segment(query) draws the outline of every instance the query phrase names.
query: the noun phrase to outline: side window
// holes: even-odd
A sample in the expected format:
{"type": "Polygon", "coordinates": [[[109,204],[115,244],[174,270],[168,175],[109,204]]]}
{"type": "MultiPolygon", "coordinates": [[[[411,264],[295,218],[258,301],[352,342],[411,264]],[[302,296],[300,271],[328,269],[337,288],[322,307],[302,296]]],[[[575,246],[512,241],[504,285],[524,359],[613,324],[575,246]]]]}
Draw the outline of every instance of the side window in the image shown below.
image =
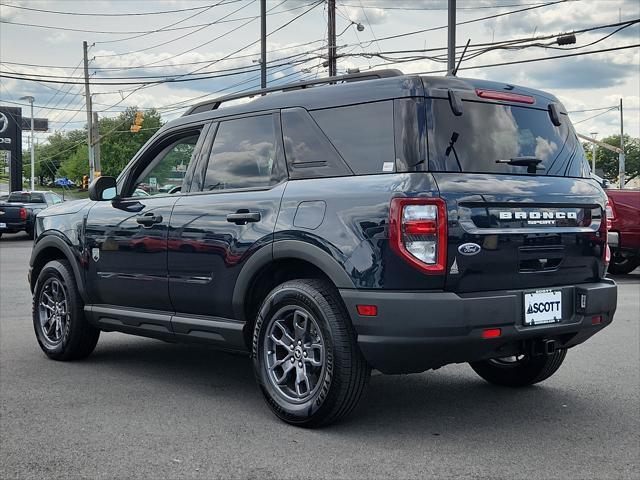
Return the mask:
{"type": "Polygon", "coordinates": [[[391,172],[395,171],[394,127],[393,105],[392,101],[379,102],[312,111],[311,115],[321,128],[349,166],[357,174],[370,174],[391,172]]]}
{"type": "Polygon", "coordinates": [[[179,192],[189,164],[194,154],[200,132],[190,132],[189,134],[179,138],[162,150],[138,177],[128,196],[143,197],[148,195],[171,194],[179,192]]]}
{"type": "Polygon", "coordinates": [[[57,194],[51,194],[51,198],[52,202],[54,205],[62,202],[61,196],[60,198],[57,194]]]}
{"type": "Polygon", "coordinates": [[[283,110],[281,116],[285,154],[289,168],[289,174],[292,179],[342,176],[352,175],[353,173],[305,109],[297,107],[283,110]]]}
{"type": "Polygon", "coordinates": [[[276,148],[274,119],[272,114],[256,116],[220,122],[213,144],[206,171],[203,191],[264,187],[271,185],[272,173],[276,160],[276,148]]]}

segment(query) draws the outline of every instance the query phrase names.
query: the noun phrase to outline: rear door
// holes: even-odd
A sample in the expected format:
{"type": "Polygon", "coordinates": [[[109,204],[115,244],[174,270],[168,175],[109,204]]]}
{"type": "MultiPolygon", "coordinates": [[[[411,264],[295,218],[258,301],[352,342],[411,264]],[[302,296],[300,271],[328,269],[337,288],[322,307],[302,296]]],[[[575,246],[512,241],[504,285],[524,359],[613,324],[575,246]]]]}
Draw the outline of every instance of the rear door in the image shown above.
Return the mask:
{"type": "Polygon", "coordinates": [[[602,215],[605,198],[599,186],[590,179],[584,153],[566,114],[560,114],[560,126],[553,123],[548,103],[532,97],[523,98],[529,103],[510,101],[482,101],[475,92],[461,95],[462,115],[456,115],[449,99],[427,99],[432,127],[429,131],[429,170],[433,172],[441,196],[446,200],[449,214],[449,235],[447,288],[458,292],[545,287],[592,281],[603,276],[605,239],[601,226],[602,215]]]}
{"type": "Polygon", "coordinates": [[[182,196],[176,205],[171,220],[168,247],[169,290],[176,313],[172,324],[176,333],[189,333],[194,316],[233,318],[232,297],[236,280],[245,262],[257,251],[271,243],[281,199],[284,192],[286,169],[282,152],[279,113],[267,113],[225,120],[212,127],[215,138],[209,153],[203,153],[198,172],[194,173],[194,181],[189,194],[182,196]]]}

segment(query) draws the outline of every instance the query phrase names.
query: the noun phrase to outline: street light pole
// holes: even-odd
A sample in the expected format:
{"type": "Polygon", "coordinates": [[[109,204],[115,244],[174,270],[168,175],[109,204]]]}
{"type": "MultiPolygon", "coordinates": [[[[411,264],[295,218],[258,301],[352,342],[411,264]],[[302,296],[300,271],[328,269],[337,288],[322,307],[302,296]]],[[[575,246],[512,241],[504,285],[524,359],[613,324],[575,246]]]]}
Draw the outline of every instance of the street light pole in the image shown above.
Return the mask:
{"type": "Polygon", "coordinates": [[[34,132],[34,100],[35,100],[33,96],[25,96],[20,98],[20,100],[27,100],[30,104],[31,119],[30,126],[31,130],[30,147],[31,172],[30,173],[30,188],[32,191],[35,190],[35,178],[34,174],[35,166],[35,155],[34,132]]]}

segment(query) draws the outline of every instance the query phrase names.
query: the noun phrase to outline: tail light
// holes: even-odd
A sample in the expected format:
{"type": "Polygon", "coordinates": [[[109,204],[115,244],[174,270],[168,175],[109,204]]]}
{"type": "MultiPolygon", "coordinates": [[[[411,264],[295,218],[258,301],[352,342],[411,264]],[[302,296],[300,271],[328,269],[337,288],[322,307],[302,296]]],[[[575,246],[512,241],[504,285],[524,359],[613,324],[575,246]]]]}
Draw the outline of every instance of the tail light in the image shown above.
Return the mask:
{"type": "Polygon", "coordinates": [[[608,198],[606,204],[605,210],[606,214],[606,220],[607,230],[611,230],[612,226],[612,222],[615,218],[616,217],[615,212],[614,205],[612,200],[608,198]]]}
{"type": "Polygon", "coordinates": [[[25,208],[21,207],[19,211],[19,216],[21,220],[26,220],[27,216],[27,212],[25,208]]]}
{"type": "Polygon", "coordinates": [[[395,198],[391,200],[390,213],[390,240],[392,249],[406,261],[413,266],[428,274],[440,274],[445,272],[447,247],[447,222],[446,205],[443,199],[437,198],[395,198]]]}
{"type": "Polygon", "coordinates": [[[613,209],[611,204],[608,200],[605,207],[605,209],[602,214],[602,219],[600,224],[599,233],[604,242],[603,247],[603,260],[605,264],[605,268],[607,268],[610,261],[611,256],[611,252],[608,243],[608,232],[611,227],[610,211],[613,212],[613,209]]]}

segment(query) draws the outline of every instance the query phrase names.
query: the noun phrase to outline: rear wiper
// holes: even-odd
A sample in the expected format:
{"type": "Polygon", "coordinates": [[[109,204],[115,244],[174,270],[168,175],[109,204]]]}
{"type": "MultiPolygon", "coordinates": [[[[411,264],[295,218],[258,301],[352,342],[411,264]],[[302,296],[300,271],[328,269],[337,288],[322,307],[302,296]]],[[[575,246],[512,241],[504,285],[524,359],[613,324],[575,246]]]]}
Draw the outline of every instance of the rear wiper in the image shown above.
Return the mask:
{"type": "Polygon", "coordinates": [[[538,166],[543,160],[533,157],[521,156],[523,157],[516,157],[509,159],[502,159],[496,160],[496,163],[502,163],[511,165],[516,166],[527,166],[527,173],[534,174],[539,170],[543,170],[546,168],[543,166],[538,166]]]}

